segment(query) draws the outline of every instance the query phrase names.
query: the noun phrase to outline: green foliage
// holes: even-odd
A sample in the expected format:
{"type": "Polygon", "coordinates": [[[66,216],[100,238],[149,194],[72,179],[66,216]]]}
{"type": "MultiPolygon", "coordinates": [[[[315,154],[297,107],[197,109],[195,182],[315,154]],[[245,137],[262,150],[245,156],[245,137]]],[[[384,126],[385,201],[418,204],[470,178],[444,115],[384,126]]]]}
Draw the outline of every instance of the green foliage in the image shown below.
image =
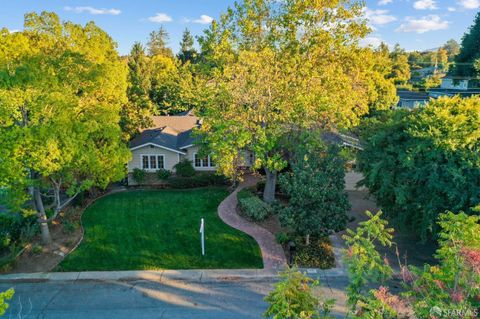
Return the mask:
{"type": "Polygon", "coordinates": [[[182,177],[173,176],[167,179],[169,184],[172,188],[184,189],[191,188],[213,186],[224,186],[228,184],[228,180],[224,176],[211,173],[200,173],[190,177],[182,177]]]}
{"type": "Polygon", "coordinates": [[[455,67],[453,71],[453,75],[461,77],[473,77],[479,75],[480,71],[476,70],[474,65],[476,60],[480,58],[480,43],[478,40],[480,37],[480,13],[477,13],[476,17],[473,24],[464,35],[461,42],[461,46],[459,54],[455,57],[455,67]]]}
{"type": "Polygon", "coordinates": [[[401,265],[400,275],[404,286],[401,295],[394,295],[383,286],[366,292],[365,289],[381,277],[388,277],[392,270],[387,264],[383,264],[379,255],[372,243],[375,239],[380,239],[380,244],[389,246],[391,230],[385,228],[387,221],[381,220],[379,214],[374,216],[366,212],[371,219],[360,226],[356,232],[350,231],[346,237],[348,249],[345,256],[351,278],[351,282],[347,290],[349,303],[352,307],[354,318],[368,319],[373,318],[406,318],[409,311],[413,311],[416,318],[450,318],[454,317],[469,318],[477,318],[480,302],[478,298],[480,291],[480,238],[477,234],[480,230],[480,216],[468,216],[464,213],[456,214],[449,212],[439,215],[438,223],[441,229],[439,235],[439,248],[436,255],[439,264],[433,266],[426,264],[423,268],[401,265]]]}
{"type": "Polygon", "coordinates": [[[162,169],[158,169],[156,173],[158,179],[161,180],[166,180],[171,176],[171,172],[168,170],[162,169]]]}
{"type": "Polygon", "coordinates": [[[38,226],[36,223],[36,215],[30,214],[22,217],[22,214],[0,214],[0,255],[9,251],[12,245],[22,246],[25,242],[31,239],[38,231],[38,226]]]}
{"type": "Polygon", "coordinates": [[[380,211],[374,215],[367,210],[366,215],[370,218],[366,221],[360,222],[356,230],[347,229],[347,233],[343,237],[348,248],[344,253],[344,261],[347,267],[350,282],[347,288],[348,304],[354,313],[359,303],[365,302],[368,295],[368,286],[373,283],[382,283],[389,279],[392,274],[392,270],[376,249],[376,245],[391,247],[393,229],[387,227],[388,222],[381,218],[382,212],[380,211]]]}
{"type": "Polygon", "coordinates": [[[128,57],[128,87],[127,92],[128,102],[123,107],[121,111],[121,117],[120,124],[125,135],[126,140],[130,137],[138,133],[140,129],[150,127],[150,118],[153,113],[153,104],[150,100],[149,95],[151,88],[152,69],[144,48],[139,42],[134,44],[128,57]]]}
{"type": "Polygon", "coordinates": [[[277,173],[287,166],[282,140],[291,133],[299,129],[333,125],[340,128],[349,128],[359,123],[361,117],[368,114],[370,105],[389,107],[395,100],[395,89],[391,81],[385,81],[386,70],[371,49],[358,47],[357,42],[369,32],[363,18],[363,4],[359,1],[310,1],[301,4],[295,1],[240,1],[208,29],[199,40],[202,49],[201,56],[206,65],[204,73],[211,77],[208,87],[213,90],[211,98],[204,104],[202,135],[209,146],[221,172],[230,178],[236,176],[238,166],[242,164],[242,150],[252,151],[255,156],[255,168],[266,168],[268,181],[263,198],[270,203],[274,198],[274,182],[277,173]]]}
{"type": "Polygon", "coordinates": [[[306,245],[304,240],[296,240],[296,253],[294,259],[294,264],[300,267],[327,269],[335,267],[335,258],[333,250],[332,245],[328,237],[324,237],[320,238],[314,238],[310,239],[310,243],[306,245]]]}
{"type": "Polygon", "coordinates": [[[145,181],[146,177],[146,171],[138,168],[135,168],[132,173],[132,176],[135,182],[139,184],[141,184],[145,181]]]}
{"type": "Polygon", "coordinates": [[[408,61],[408,56],[406,52],[397,44],[396,44],[393,50],[390,55],[393,64],[392,69],[390,76],[395,82],[395,84],[403,84],[407,83],[410,79],[411,75],[410,68],[408,61]]]}
{"type": "Polygon", "coordinates": [[[290,240],[290,236],[286,233],[284,232],[280,232],[276,234],[276,239],[277,243],[281,245],[286,245],[290,240]]]}
{"type": "MultiPolygon", "coordinates": [[[[113,181],[121,180],[125,175],[125,165],[130,157],[130,152],[122,140],[122,134],[119,124],[121,107],[126,103],[127,79],[127,69],[125,63],[121,61],[112,38],[91,21],[84,26],[61,21],[55,13],[26,13],[24,30],[13,34],[2,32],[0,39],[0,150],[0,187],[6,187],[13,210],[19,210],[29,198],[28,188],[33,186],[35,193],[55,193],[57,200],[54,209],[57,214],[68,202],[60,193],[73,197],[80,192],[95,186],[103,188],[113,181]]],[[[41,218],[46,217],[38,200],[36,207],[41,218]]],[[[42,227],[43,239],[49,240],[48,227],[42,227]]]]}
{"type": "Polygon", "coordinates": [[[269,307],[264,315],[265,318],[284,319],[321,319],[332,318],[329,314],[334,304],[334,300],[328,300],[321,304],[317,295],[313,290],[320,283],[311,279],[295,269],[288,269],[280,274],[282,280],[275,284],[274,290],[264,299],[269,303],[269,307]]]}
{"type": "Polygon", "coordinates": [[[193,166],[191,161],[187,159],[184,159],[175,165],[174,167],[176,175],[182,177],[190,177],[194,176],[196,172],[193,166]]]}
{"type": "Polygon", "coordinates": [[[238,196],[238,200],[239,206],[242,212],[249,218],[256,221],[260,221],[265,219],[273,213],[273,208],[267,203],[263,201],[256,195],[249,191],[241,192],[242,196],[238,196]]]}
{"type": "Polygon", "coordinates": [[[291,171],[281,175],[279,179],[282,191],[289,197],[289,203],[278,212],[282,225],[290,227],[297,234],[304,236],[313,236],[322,237],[343,229],[347,221],[347,213],[350,207],[347,196],[344,190],[345,161],[339,154],[339,149],[333,146],[314,145],[319,140],[315,134],[306,136],[304,142],[297,145],[291,165],[291,171]]]}
{"type": "Polygon", "coordinates": [[[167,47],[169,39],[169,34],[162,25],[158,31],[152,31],[149,36],[149,41],[147,45],[150,56],[158,56],[173,57],[173,53],[171,49],[167,47]]]}
{"type": "Polygon", "coordinates": [[[428,235],[437,233],[438,229],[436,222],[439,213],[447,210],[462,211],[473,213],[472,209],[480,203],[480,158],[477,153],[480,146],[479,132],[480,114],[480,98],[476,97],[466,99],[456,98],[442,98],[432,101],[425,107],[408,112],[400,110],[379,115],[379,117],[365,122],[361,132],[364,151],[359,153],[357,162],[359,170],[364,174],[363,185],[367,186],[387,215],[402,225],[406,225],[426,239],[428,235]]]}
{"type": "Polygon", "coordinates": [[[428,317],[432,308],[436,307],[444,312],[443,317],[452,317],[455,312],[463,313],[465,318],[475,318],[475,310],[480,309],[480,301],[478,297],[480,293],[480,235],[480,216],[468,216],[464,213],[456,214],[448,212],[439,216],[439,225],[441,229],[439,236],[439,247],[436,256],[440,264],[434,266],[426,265],[421,269],[410,267],[410,282],[407,282],[409,288],[405,296],[413,299],[412,305],[417,317],[428,317]]]}
{"type": "Polygon", "coordinates": [[[12,299],[14,294],[14,289],[12,288],[8,290],[0,293],[0,317],[4,315],[9,306],[9,304],[5,301],[8,301],[12,299]]]}
{"type": "Polygon", "coordinates": [[[188,29],[185,29],[185,30],[182,36],[182,40],[180,44],[180,51],[178,55],[178,57],[183,64],[184,64],[189,61],[189,62],[193,63],[196,61],[197,57],[197,53],[194,47],[194,39],[191,33],[188,29]]]}

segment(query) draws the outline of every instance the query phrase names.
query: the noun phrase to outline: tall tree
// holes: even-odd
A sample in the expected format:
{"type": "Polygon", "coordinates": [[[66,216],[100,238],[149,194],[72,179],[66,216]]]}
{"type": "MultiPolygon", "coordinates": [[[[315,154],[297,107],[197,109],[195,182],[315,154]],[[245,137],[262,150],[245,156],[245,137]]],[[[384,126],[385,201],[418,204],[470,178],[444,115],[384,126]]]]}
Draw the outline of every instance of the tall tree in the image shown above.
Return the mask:
{"type": "Polygon", "coordinates": [[[393,63],[392,67],[392,71],[390,77],[393,78],[396,84],[406,84],[410,79],[411,75],[410,70],[410,66],[408,60],[408,56],[404,49],[401,48],[399,44],[396,44],[391,54],[391,58],[393,63]]]}
{"type": "Polygon", "coordinates": [[[477,153],[480,146],[480,98],[476,97],[467,99],[456,98],[443,98],[432,101],[425,107],[409,111],[395,111],[377,119],[371,119],[362,125],[364,129],[362,136],[364,151],[359,153],[357,163],[365,178],[363,182],[368,188],[386,214],[400,224],[411,228],[424,239],[437,232],[436,221],[438,214],[450,209],[473,214],[475,206],[480,205],[480,158],[477,153]]]}
{"type": "Polygon", "coordinates": [[[458,55],[460,52],[460,46],[456,40],[452,39],[449,39],[442,48],[447,51],[449,61],[453,61],[456,55],[458,55]]]}
{"type": "Polygon", "coordinates": [[[28,13],[25,17],[24,31],[11,34],[2,33],[0,40],[0,147],[0,187],[7,189],[9,203],[19,209],[25,207],[25,201],[31,197],[34,209],[37,213],[44,243],[49,243],[51,239],[48,224],[80,192],[94,186],[106,187],[109,182],[124,178],[124,167],[129,158],[129,152],[122,140],[119,124],[121,106],[126,103],[126,67],[119,57],[112,39],[92,22],[88,23],[83,27],[69,22],[62,23],[54,13],[42,12],[42,14],[28,13]],[[47,218],[44,195],[53,196],[53,216],[47,218]]]}
{"type": "Polygon", "coordinates": [[[140,43],[136,42],[133,46],[128,57],[128,67],[129,71],[128,80],[129,85],[127,91],[128,103],[122,108],[121,115],[121,119],[120,123],[126,139],[137,133],[139,129],[147,127],[151,124],[151,116],[154,112],[153,104],[149,97],[151,89],[152,68],[149,59],[146,55],[143,47],[140,43]]]}
{"type": "Polygon", "coordinates": [[[152,31],[149,36],[149,41],[147,45],[150,56],[155,56],[160,55],[170,57],[174,57],[172,50],[168,47],[169,35],[165,28],[161,25],[158,31],[152,31]]]}
{"type": "Polygon", "coordinates": [[[360,73],[365,74],[364,61],[359,58],[358,40],[369,32],[365,22],[359,18],[362,14],[362,2],[346,0],[326,3],[312,0],[299,1],[245,0],[223,15],[219,23],[213,23],[200,41],[202,49],[202,59],[208,61],[209,86],[217,91],[203,112],[204,124],[201,129],[221,172],[234,176],[235,167],[242,150],[249,150],[255,154],[256,166],[265,168],[267,179],[263,199],[268,202],[274,201],[275,185],[278,171],[287,165],[280,140],[293,129],[308,128],[314,126],[347,128],[358,123],[361,116],[368,113],[370,90],[374,89],[369,85],[364,76],[355,76],[360,73]]]}
{"type": "Polygon", "coordinates": [[[479,75],[480,73],[478,73],[474,66],[476,60],[480,58],[480,12],[477,14],[473,24],[469,29],[464,35],[461,42],[461,48],[459,53],[455,59],[455,67],[453,71],[453,74],[458,77],[470,77],[479,75]]]}
{"type": "Polygon", "coordinates": [[[185,29],[182,37],[182,41],[180,43],[180,51],[178,55],[178,58],[182,61],[183,65],[186,61],[195,62],[197,55],[197,53],[194,47],[194,39],[189,30],[185,29]]]}
{"type": "Polygon", "coordinates": [[[312,132],[303,134],[294,150],[294,154],[290,161],[291,172],[281,174],[279,180],[281,189],[289,198],[288,205],[281,209],[279,213],[281,223],[294,230],[297,234],[305,237],[307,246],[310,242],[310,236],[323,237],[344,229],[347,222],[347,213],[350,207],[347,195],[344,190],[345,162],[339,153],[339,149],[334,146],[327,147],[318,142],[321,138],[320,132],[312,132]]]}

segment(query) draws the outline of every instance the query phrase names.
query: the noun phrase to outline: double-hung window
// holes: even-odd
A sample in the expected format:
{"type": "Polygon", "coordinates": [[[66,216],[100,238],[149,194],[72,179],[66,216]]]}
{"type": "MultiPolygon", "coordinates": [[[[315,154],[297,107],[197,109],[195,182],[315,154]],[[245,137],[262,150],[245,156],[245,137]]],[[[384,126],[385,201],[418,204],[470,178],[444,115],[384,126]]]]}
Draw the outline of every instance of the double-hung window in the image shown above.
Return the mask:
{"type": "Polygon", "coordinates": [[[213,161],[210,156],[200,157],[196,152],[194,155],[194,166],[197,168],[202,168],[215,167],[215,163],[213,161]]]}
{"type": "Polygon", "coordinates": [[[142,169],[147,170],[154,170],[163,169],[165,168],[164,163],[165,163],[164,159],[164,155],[142,155],[142,169]]]}

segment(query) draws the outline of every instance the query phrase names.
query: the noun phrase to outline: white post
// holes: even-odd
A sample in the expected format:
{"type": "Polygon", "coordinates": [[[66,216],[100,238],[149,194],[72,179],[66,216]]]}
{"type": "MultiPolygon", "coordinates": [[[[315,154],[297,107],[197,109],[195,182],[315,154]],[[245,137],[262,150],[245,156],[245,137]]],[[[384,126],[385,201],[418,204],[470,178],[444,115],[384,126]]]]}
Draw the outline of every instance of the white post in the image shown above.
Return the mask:
{"type": "Polygon", "coordinates": [[[202,217],[201,222],[200,229],[201,239],[201,243],[202,255],[205,255],[205,251],[204,234],[204,230],[205,232],[204,225],[204,220],[202,217]]]}

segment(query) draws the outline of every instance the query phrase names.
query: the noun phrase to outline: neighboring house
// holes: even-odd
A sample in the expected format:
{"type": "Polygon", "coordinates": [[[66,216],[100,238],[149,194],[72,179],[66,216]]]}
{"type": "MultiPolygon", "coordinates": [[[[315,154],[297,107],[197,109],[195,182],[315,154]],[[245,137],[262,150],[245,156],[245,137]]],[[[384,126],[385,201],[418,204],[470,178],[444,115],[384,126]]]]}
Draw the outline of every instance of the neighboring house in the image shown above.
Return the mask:
{"type": "Polygon", "coordinates": [[[397,105],[397,107],[401,108],[412,109],[418,107],[424,106],[429,100],[429,94],[426,92],[413,91],[403,90],[397,90],[397,96],[399,97],[399,101],[397,105]]]}
{"type": "Polygon", "coordinates": [[[442,85],[438,88],[433,88],[429,90],[429,96],[433,98],[437,98],[443,96],[454,96],[458,95],[462,97],[468,97],[480,94],[480,79],[474,78],[466,78],[458,79],[450,77],[445,77],[447,78],[442,79],[442,85]]]}
{"type": "MultiPolygon", "coordinates": [[[[132,178],[132,172],[136,169],[142,169],[149,173],[153,173],[161,169],[168,170],[174,172],[174,168],[176,164],[185,159],[190,160],[196,171],[213,172],[216,170],[216,165],[210,156],[202,157],[199,153],[199,148],[196,144],[196,139],[193,135],[193,130],[201,125],[201,120],[191,112],[185,112],[172,116],[155,116],[152,118],[153,122],[153,126],[144,130],[129,142],[129,147],[132,153],[132,159],[128,164],[128,183],[131,185],[135,184],[132,178]]],[[[252,165],[254,160],[252,154],[245,154],[245,161],[244,166],[248,167],[252,165]]]]}

